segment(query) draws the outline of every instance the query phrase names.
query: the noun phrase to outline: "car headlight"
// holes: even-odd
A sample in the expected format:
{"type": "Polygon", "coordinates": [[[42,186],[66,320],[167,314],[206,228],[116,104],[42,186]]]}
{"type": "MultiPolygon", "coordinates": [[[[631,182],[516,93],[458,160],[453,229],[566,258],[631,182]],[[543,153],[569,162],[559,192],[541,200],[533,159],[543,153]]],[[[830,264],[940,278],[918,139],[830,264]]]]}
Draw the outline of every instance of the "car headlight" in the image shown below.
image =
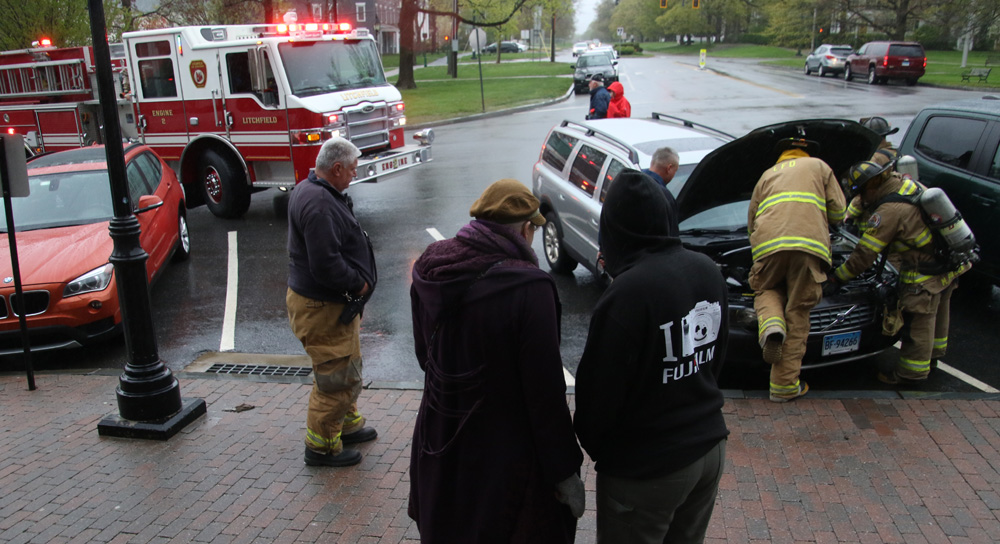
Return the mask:
{"type": "Polygon", "coordinates": [[[63,292],[63,298],[79,295],[91,292],[100,291],[108,287],[111,280],[114,268],[110,262],[104,265],[76,278],[68,283],[63,292]]]}

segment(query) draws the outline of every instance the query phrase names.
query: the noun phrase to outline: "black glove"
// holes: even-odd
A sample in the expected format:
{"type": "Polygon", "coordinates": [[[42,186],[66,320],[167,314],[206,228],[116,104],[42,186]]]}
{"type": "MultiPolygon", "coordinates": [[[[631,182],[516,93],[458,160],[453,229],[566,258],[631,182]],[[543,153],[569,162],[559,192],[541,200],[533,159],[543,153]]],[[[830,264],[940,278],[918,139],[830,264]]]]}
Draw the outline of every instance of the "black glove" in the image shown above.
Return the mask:
{"type": "Polygon", "coordinates": [[[841,284],[835,280],[829,279],[822,283],[822,293],[824,297],[828,297],[837,294],[841,288],[841,284]]]}

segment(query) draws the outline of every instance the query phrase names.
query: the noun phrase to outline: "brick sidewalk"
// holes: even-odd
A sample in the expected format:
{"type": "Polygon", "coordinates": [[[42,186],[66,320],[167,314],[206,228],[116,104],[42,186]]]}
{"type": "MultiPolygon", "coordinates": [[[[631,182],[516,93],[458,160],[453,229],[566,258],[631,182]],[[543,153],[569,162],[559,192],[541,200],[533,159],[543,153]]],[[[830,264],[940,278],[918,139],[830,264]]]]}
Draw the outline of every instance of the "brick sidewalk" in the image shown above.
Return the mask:
{"type": "MultiPolygon", "coordinates": [[[[37,375],[38,391],[27,392],[23,375],[0,375],[0,542],[269,542],[416,543],[420,537],[407,515],[409,442],[420,391],[383,389],[363,391],[360,406],[382,436],[361,448],[365,456],[360,466],[340,469],[305,467],[301,458],[308,384],[180,377],[183,396],[206,399],[209,413],[166,442],[98,437],[97,422],[116,411],[116,376],[52,374],[37,375]],[[255,406],[251,411],[231,411],[241,403],[255,406]]],[[[995,542],[1000,534],[1000,400],[826,399],[818,395],[780,406],[761,399],[728,399],[725,410],[731,432],[727,464],[708,542],[995,542]]],[[[580,522],[577,543],[594,542],[594,475],[590,461],[584,467],[590,509],[580,522]]]]}

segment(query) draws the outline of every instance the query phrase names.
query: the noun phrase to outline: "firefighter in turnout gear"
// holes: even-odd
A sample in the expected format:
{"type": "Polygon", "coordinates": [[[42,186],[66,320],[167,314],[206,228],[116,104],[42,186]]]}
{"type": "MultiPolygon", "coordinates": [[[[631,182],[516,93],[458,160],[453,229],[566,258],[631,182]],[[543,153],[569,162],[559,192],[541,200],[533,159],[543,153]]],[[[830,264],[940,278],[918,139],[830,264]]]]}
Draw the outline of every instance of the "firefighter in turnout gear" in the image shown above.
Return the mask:
{"type": "MultiPolygon", "coordinates": [[[[860,119],[860,124],[883,137],[877,149],[869,160],[881,164],[888,160],[893,161],[898,158],[898,152],[886,138],[888,136],[897,133],[899,128],[891,128],[886,119],[877,116],[860,119]]],[[[860,195],[855,195],[848,206],[845,220],[850,221],[854,220],[860,216],[862,212],[862,207],[860,195]]]]}
{"type": "Polygon", "coordinates": [[[753,191],[748,214],[748,227],[754,263],[748,280],[755,293],[754,304],[758,320],[759,338],[765,361],[772,365],[770,376],[770,401],[787,402],[805,394],[809,387],[798,379],[810,327],[809,313],[822,296],[822,283],[831,264],[830,225],[843,221],[846,205],[845,196],[829,166],[823,160],[813,157],[819,152],[819,144],[809,140],[790,138],[779,141],[775,148],[778,158],[775,165],[763,173],[753,191]]]}
{"type": "Polygon", "coordinates": [[[948,340],[950,299],[958,277],[972,267],[967,261],[956,268],[943,265],[935,256],[935,247],[932,232],[925,222],[918,205],[893,198],[897,196],[908,197],[925,190],[922,185],[893,171],[894,161],[876,155],[873,160],[860,163],[851,168],[849,178],[852,193],[860,194],[863,210],[857,222],[862,234],[860,241],[846,262],[833,271],[829,279],[833,286],[847,282],[871,266],[883,251],[888,251],[888,260],[900,271],[899,292],[899,305],[901,320],[890,311],[890,319],[885,322],[885,333],[894,334],[902,327],[900,357],[895,369],[887,373],[878,373],[878,380],[894,385],[903,380],[926,380],[935,359],[945,356],[948,340]]]}

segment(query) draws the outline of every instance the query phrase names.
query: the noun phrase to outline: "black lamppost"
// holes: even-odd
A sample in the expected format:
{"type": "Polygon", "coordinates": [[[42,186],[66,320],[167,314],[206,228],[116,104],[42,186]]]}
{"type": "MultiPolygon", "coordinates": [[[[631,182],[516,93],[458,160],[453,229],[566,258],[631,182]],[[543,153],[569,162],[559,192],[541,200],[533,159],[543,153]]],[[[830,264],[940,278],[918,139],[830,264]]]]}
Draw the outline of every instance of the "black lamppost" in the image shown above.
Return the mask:
{"type": "Polygon", "coordinates": [[[179,383],[158,356],[149,298],[145,264],[148,256],[139,243],[140,225],[133,212],[128,190],[124,157],[102,0],[88,0],[99,96],[104,128],[104,140],[115,216],[110,222],[109,231],[115,245],[110,260],[114,266],[123,321],[127,359],[116,393],[120,414],[106,417],[98,425],[99,435],[165,440],[207,411],[204,399],[181,399],[179,383]]]}

